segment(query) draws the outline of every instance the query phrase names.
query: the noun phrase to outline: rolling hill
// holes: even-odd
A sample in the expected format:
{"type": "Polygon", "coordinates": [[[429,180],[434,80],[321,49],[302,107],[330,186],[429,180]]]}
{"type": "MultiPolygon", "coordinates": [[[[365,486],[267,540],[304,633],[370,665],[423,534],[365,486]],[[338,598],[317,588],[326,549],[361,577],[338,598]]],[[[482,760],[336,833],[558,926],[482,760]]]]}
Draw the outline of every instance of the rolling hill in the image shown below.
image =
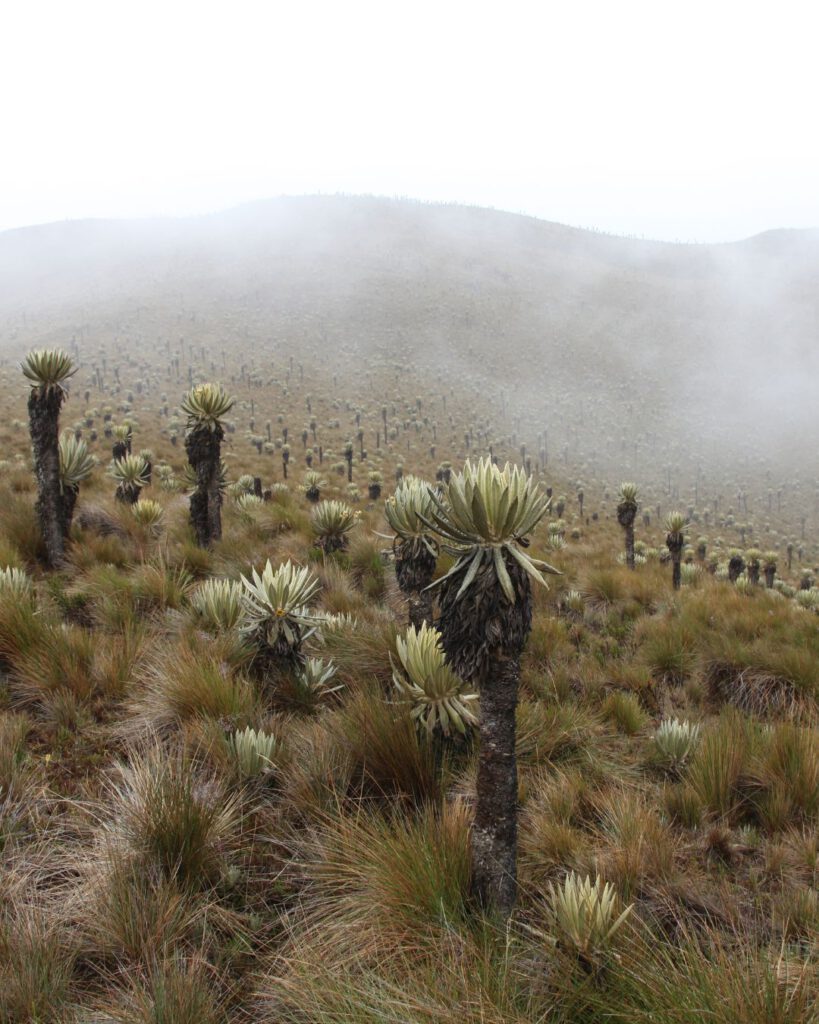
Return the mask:
{"type": "Polygon", "coordinates": [[[663,474],[673,468],[681,480],[724,469],[815,477],[819,413],[814,391],[819,372],[819,297],[819,231],[773,231],[730,245],[680,245],[606,236],[522,216],[474,208],[356,197],[304,197],[261,201],[219,214],[181,219],[64,222],[0,233],[0,346],[9,358],[34,345],[70,342],[137,351],[142,338],[182,337],[225,349],[246,345],[259,368],[293,353],[315,374],[326,350],[343,354],[351,393],[365,385],[360,372],[377,357],[411,364],[435,391],[469,383],[489,404],[503,402],[513,428],[531,441],[546,428],[551,448],[579,473],[663,474]]]}

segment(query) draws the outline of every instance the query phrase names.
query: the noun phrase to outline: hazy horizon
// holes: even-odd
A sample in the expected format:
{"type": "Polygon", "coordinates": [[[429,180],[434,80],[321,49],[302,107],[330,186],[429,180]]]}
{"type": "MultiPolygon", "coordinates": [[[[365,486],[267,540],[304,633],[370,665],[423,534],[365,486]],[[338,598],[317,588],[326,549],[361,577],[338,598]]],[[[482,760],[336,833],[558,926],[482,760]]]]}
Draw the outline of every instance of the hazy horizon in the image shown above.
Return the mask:
{"type": "Polygon", "coordinates": [[[815,466],[816,406],[811,392],[817,369],[815,280],[819,259],[819,234],[775,234],[758,244],[676,246],[613,238],[483,209],[344,197],[277,201],[200,219],[78,223],[0,236],[0,337],[7,355],[82,337],[84,354],[138,350],[149,340],[179,338],[191,329],[206,349],[250,353],[271,373],[294,343],[306,365],[321,366],[323,348],[348,354],[338,377],[355,405],[370,388],[359,369],[408,358],[423,371],[412,393],[438,392],[443,378],[473,386],[500,406],[512,390],[529,442],[546,423],[554,450],[568,453],[581,477],[605,464],[629,477],[659,472],[671,460],[683,475],[740,467],[755,479],[766,458],[782,472],[815,466]],[[629,447],[612,446],[612,426],[628,423],[629,447]],[[632,441],[643,443],[639,466],[633,465],[632,441]]]}
{"type": "Polygon", "coordinates": [[[366,0],[341,8],[324,2],[287,7],[244,0],[225,12],[178,0],[171,4],[150,0],[131,13],[97,0],[69,6],[34,0],[7,13],[0,81],[4,97],[5,159],[0,167],[0,230],[65,220],[193,215],[223,210],[266,197],[313,194],[378,195],[485,207],[628,237],[687,242],[727,242],[779,228],[819,226],[819,152],[812,135],[814,15],[794,0],[781,3],[773,20],[735,2],[714,5],[694,0],[684,14],[641,0],[612,7],[596,3],[556,6],[513,2],[492,16],[459,0],[440,6],[423,1],[406,14],[366,0]]]}
{"type": "Polygon", "coordinates": [[[369,199],[380,201],[417,203],[433,206],[456,206],[527,217],[549,224],[585,231],[589,231],[623,239],[685,245],[717,245],[743,241],[761,234],[777,231],[819,231],[819,222],[796,227],[782,224],[769,225],[747,235],[717,240],[665,238],[614,230],[607,230],[593,225],[570,223],[525,210],[445,198],[432,198],[412,195],[379,193],[331,192],[282,193],[275,195],[262,195],[226,205],[181,212],[69,216],[0,228],[0,234],[53,225],[79,223],[86,221],[119,222],[149,222],[155,220],[191,219],[224,215],[247,207],[280,201],[318,198],[369,199]]]}

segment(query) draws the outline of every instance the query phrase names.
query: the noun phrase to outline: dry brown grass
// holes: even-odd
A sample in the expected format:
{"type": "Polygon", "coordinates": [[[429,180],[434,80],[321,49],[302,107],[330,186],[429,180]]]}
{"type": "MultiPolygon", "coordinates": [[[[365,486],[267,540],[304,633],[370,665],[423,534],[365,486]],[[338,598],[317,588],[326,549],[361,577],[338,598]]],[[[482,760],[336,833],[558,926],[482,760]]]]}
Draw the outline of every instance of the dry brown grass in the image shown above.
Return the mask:
{"type": "MultiPolygon", "coordinates": [[[[468,743],[435,750],[393,700],[391,652],[407,613],[390,564],[382,562],[383,500],[355,504],[362,515],[349,549],[336,558],[317,555],[309,526],[310,507],[296,486],[305,468],[300,432],[315,416],[328,498],[354,500],[333,468],[360,412],[368,455],[352,467],[359,488],[374,468],[384,475],[386,497],[398,465],[433,480],[441,458],[459,463],[482,396],[461,381],[443,396],[425,390],[415,368],[378,363],[362,372],[355,359],[333,354],[320,374],[295,342],[293,369],[279,358],[266,379],[227,353],[225,371],[239,402],[224,447],[231,481],[243,472],[280,484],[282,431],[289,426],[291,492],[264,504],[252,522],[225,499],[223,540],[205,552],[192,542],[185,494],[151,488],[166,509],[161,537],[148,537],[115,501],[102,466],[82,488],[78,510],[97,514],[76,525],[66,565],[58,574],[43,574],[31,474],[14,463],[0,469],[0,563],[28,569],[34,580],[34,603],[0,603],[0,1022],[280,1022],[521,1024],[525,1021],[689,1024],[706,1014],[718,1024],[812,1024],[817,929],[814,893],[818,879],[817,621],[785,597],[736,589],[710,575],[672,595],[669,567],[652,558],[632,572],[616,561],[623,547],[607,481],[584,479],[588,522],[578,516],[575,480],[548,478],[567,498],[564,549],[550,550],[548,522],[536,531],[531,548],[565,573],[535,593],[533,627],[523,659],[518,717],[520,902],[508,932],[483,919],[469,901],[468,835],[477,753],[468,743]],[[310,564],[321,580],[319,607],[355,620],[309,640],[307,654],[335,661],[342,692],[304,713],[275,672],[263,687],[246,673],[246,652],[233,636],[198,634],[187,608],[191,583],[215,574],[233,579],[267,559],[310,564]],[[543,895],[571,869],[608,879],[635,909],[616,955],[592,970],[552,936],[543,895]],[[670,774],[652,756],[652,734],[663,716],[700,722],[703,741],[689,761],[670,774]],[[227,737],[246,724],[276,736],[276,764],[261,779],[241,780],[231,759],[227,737]],[[251,446],[247,432],[266,438],[269,412],[273,452],[251,446]],[[579,611],[562,603],[569,589],[582,592],[579,611]],[[382,437],[382,401],[394,436],[382,437]],[[339,372],[339,387],[329,388],[325,372],[339,372]]],[[[191,355],[185,350],[177,380],[146,308],[141,391],[124,401],[138,368],[120,359],[124,387],[99,390],[85,363],[69,415],[110,406],[113,420],[136,417],[135,447],[150,446],[180,479],[185,457],[179,425],[170,426],[191,355]]],[[[672,498],[646,481],[652,525],[636,532],[652,548],[663,543],[653,507],[672,498]]],[[[499,412],[490,433],[501,460],[520,451],[499,412]]],[[[196,324],[210,357],[236,326],[196,324]]],[[[735,542],[735,528],[697,525],[717,552],[735,542]]],[[[0,443],[28,458],[26,431],[0,425],[0,443]]],[[[775,523],[786,537],[799,523],[790,509],[775,523]]],[[[93,448],[105,466],[111,446],[101,433],[93,448]]],[[[13,391],[13,416],[25,417],[24,396],[13,391]]]]}

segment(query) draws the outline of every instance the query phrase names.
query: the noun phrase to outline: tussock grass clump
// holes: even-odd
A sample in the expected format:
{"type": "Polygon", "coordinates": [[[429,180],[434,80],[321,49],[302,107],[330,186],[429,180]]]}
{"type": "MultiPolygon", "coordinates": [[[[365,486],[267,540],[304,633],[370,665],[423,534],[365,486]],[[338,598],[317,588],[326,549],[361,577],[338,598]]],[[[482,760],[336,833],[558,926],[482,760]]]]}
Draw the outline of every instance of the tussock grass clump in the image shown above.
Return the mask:
{"type": "Polygon", "coordinates": [[[546,773],[530,782],[531,795],[524,803],[521,817],[520,838],[520,862],[523,885],[526,889],[531,885],[541,890],[559,875],[573,869],[579,870],[587,866],[591,858],[589,826],[592,810],[589,800],[589,788],[581,769],[572,767],[567,769],[548,769],[546,773]]]}
{"type": "Polygon", "coordinates": [[[676,685],[680,684],[690,677],[697,664],[697,633],[686,622],[673,615],[660,619],[645,619],[639,624],[635,638],[639,646],[641,659],[650,670],[656,679],[676,685]]]}
{"type": "Polygon", "coordinates": [[[325,719],[303,719],[292,727],[289,734],[292,755],[287,771],[280,780],[282,805],[290,820],[299,822],[336,811],[352,790],[355,770],[354,751],[339,741],[333,730],[335,724],[330,716],[329,722],[325,719]]]}
{"type": "Polygon", "coordinates": [[[771,831],[795,824],[815,821],[819,812],[819,742],[814,729],[780,722],[771,729],[760,729],[735,712],[722,716],[716,727],[704,734],[686,772],[685,779],[704,809],[717,816],[758,821],[771,831]]]}
{"type": "Polygon", "coordinates": [[[377,602],[384,597],[386,590],[386,575],[384,563],[381,556],[381,546],[374,537],[369,537],[359,533],[351,542],[349,548],[349,561],[351,574],[357,585],[368,600],[377,602]]]}
{"type": "Polygon", "coordinates": [[[619,730],[627,735],[634,735],[640,732],[648,723],[649,717],[634,694],[622,691],[614,691],[607,696],[602,706],[603,715],[615,724],[619,730]]]}
{"type": "Polygon", "coordinates": [[[105,1008],[105,1019],[122,1024],[209,1024],[228,1024],[229,1018],[222,999],[213,984],[213,972],[211,966],[199,958],[176,956],[151,962],[147,968],[131,975],[127,986],[105,1008]]]}
{"type": "Polygon", "coordinates": [[[524,698],[519,702],[517,710],[516,753],[522,766],[571,762],[580,758],[594,735],[599,729],[599,723],[587,709],[571,704],[549,704],[524,698]]]}
{"type": "Polygon", "coordinates": [[[94,564],[76,576],[57,598],[65,616],[71,616],[73,608],[79,611],[84,622],[109,632],[113,632],[135,628],[138,618],[134,584],[124,567],[112,563],[104,562],[100,564],[94,564]]]}
{"type": "Polygon", "coordinates": [[[4,907],[0,915],[0,1023],[5,1024],[53,1024],[71,1019],[73,969],[78,950],[69,943],[67,934],[46,912],[35,907],[14,904],[4,907]]]}
{"type": "Polygon", "coordinates": [[[392,681],[393,667],[390,654],[395,648],[397,632],[395,624],[388,617],[378,617],[367,621],[357,620],[354,625],[343,622],[339,628],[333,628],[319,621],[319,633],[320,651],[331,658],[337,669],[337,679],[344,684],[348,691],[356,691],[374,682],[379,682],[387,693],[392,681]]]}
{"type": "Polygon", "coordinates": [[[688,784],[673,784],[665,787],[663,791],[663,806],[671,821],[683,827],[693,829],[700,825],[704,812],[704,808],[700,794],[694,787],[688,784]]]}
{"type": "Polygon", "coordinates": [[[316,574],[321,583],[321,603],[325,612],[329,614],[350,614],[355,615],[368,607],[360,591],[355,585],[349,574],[334,562],[329,561],[316,564],[316,574]]]}
{"type": "Polygon", "coordinates": [[[4,489],[0,506],[0,529],[6,544],[18,553],[19,557],[25,564],[32,565],[43,562],[46,556],[45,543],[34,512],[33,503],[27,495],[9,493],[4,489]]]}
{"type": "Polygon", "coordinates": [[[255,526],[258,532],[262,537],[271,538],[281,535],[294,535],[307,536],[310,532],[310,518],[304,510],[295,505],[288,494],[274,491],[273,500],[265,503],[263,507],[255,516],[255,526]]]}
{"type": "Polygon", "coordinates": [[[186,536],[178,548],[174,549],[174,556],[169,560],[169,564],[185,568],[195,579],[203,579],[213,572],[214,564],[214,556],[210,549],[199,547],[190,536],[186,536]]]}
{"type": "Polygon", "coordinates": [[[565,623],[559,619],[548,615],[544,615],[535,619],[526,649],[522,661],[524,665],[533,663],[538,664],[553,664],[561,660],[571,657],[571,647],[567,629],[565,623]]]}
{"type": "Polygon", "coordinates": [[[146,611],[171,609],[178,610],[184,606],[193,583],[193,575],[183,566],[170,566],[161,559],[152,563],[142,563],[131,572],[133,595],[138,608],[146,611]]]}
{"type": "Polygon", "coordinates": [[[744,720],[736,714],[726,714],[721,717],[716,726],[704,733],[687,770],[686,779],[702,806],[715,815],[723,817],[728,816],[736,809],[741,800],[738,784],[746,767],[750,740],[750,731],[744,720]]]}
{"type": "Polygon", "coordinates": [[[817,994],[816,976],[808,965],[781,947],[756,947],[741,934],[723,936],[711,930],[700,936],[684,930],[678,943],[671,945],[650,935],[631,938],[620,965],[607,976],[605,988],[596,992],[586,990],[591,1010],[621,1024],[684,1024],[703,1019],[720,1024],[736,1024],[739,1020],[751,1024],[809,1024],[817,994]]]}
{"type": "Polygon", "coordinates": [[[584,581],[581,593],[589,604],[597,608],[615,603],[624,596],[626,580],[617,570],[599,569],[588,573],[584,581]]]}
{"type": "Polygon", "coordinates": [[[227,726],[243,726],[256,718],[261,700],[252,684],[237,668],[228,662],[219,646],[199,645],[191,638],[171,647],[155,658],[142,675],[142,684],[133,700],[134,724],[140,728],[161,733],[188,721],[199,719],[209,719],[227,726]]]}
{"type": "Polygon", "coordinates": [[[102,849],[97,859],[86,866],[84,884],[79,893],[81,904],[78,911],[87,943],[99,957],[138,965],[152,962],[188,942],[208,908],[208,903],[197,904],[190,891],[157,868],[146,868],[145,864],[114,847],[109,846],[102,849]]]}
{"type": "Polygon", "coordinates": [[[303,1024],[307,1020],[338,1024],[382,1024],[386,1022],[424,1024],[524,1024],[555,1019],[553,991],[542,984],[543,973],[536,949],[522,944],[516,935],[498,935],[488,926],[473,933],[450,929],[431,935],[421,948],[417,943],[407,948],[340,964],[327,959],[323,944],[317,948],[308,936],[296,936],[287,947],[286,954],[260,983],[258,1018],[261,1024],[303,1024]]]}
{"type": "Polygon", "coordinates": [[[795,942],[812,942],[819,933],[819,893],[815,887],[799,887],[782,893],[774,908],[774,925],[786,941],[795,942]]]}
{"type": "Polygon", "coordinates": [[[203,775],[189,759],[178,753],[172,753],[155,746],[143,754],[132,754],[130,763],[121,766],[109,790],[115,817],[111,826],[112,838],[120,841],[147,870],[158,869],[164,876],[186,886],[200,887],[216,880],[225,861],[225,854],[238,825],[238,806],[234,798],[228,797],[217,780],[203,775]]]}
{"type": "Polygon", "coordinates": [[[597,870],[625,893],[631,894],[643,891],[653,883],[669,881],[676,873],[677,839],[655,808],[650,804],[645,795],[616,786],[596,798],[598,818],[595,832],[600,845],[595,857],[597,870]]]}
{"type": "Polygon", "coordinates": [[[0,595],[0,662],[8,669],[15,666],[28,656],[36,659],[38,646],[44,641],[48,632],[48,623],[38,612],[33,602],[26,598],[20,599],[14,594],[0,595]]]}
{"type": "Polygon", "coordinates": [[[11,686],[15,698],[23,704],[31,704],[46,701],[58,691],[69,692],[78,702],[90,699],[97,690],[97,677],[94,669],[96,642],[91,632],[80,627],[68,625],[55,625],[50,623],[45,625],[37,640],[16,658],[11,686]]]}
{"type": "Polygon", "coordinates": [[[26,740],[31,728],[31,722],[25,715],[7,712],[0,712],[0,795],[8,796],[23,773],[26,756],[26,740]]]}
{"type": "Polygon", "coordinates": [[[816,710],[819,691],[819,634],[814,624],[761,588],[755,588],[753,600],[748,600],[727,586],[708,589],[692,597],[681,609],[680,620],[695,634],[699,660],[712,695],[717,699],[754,714],[793,713],[816,710]]]}
{"type": "Polygon", "coordinates": [[[388,704],[379,689],[366,687],[351,695],[339,710],[326,718],[327,728],[335,730],[344,749],[351,760],[354,781],[361,792],[377,797],[401,796],[419,804],[440,799],[441,787],[433,745],[419,741],[415,723],[406,704],[388,704]]]}
{"type": "Polygon", "coordinates": [[[362,813],[336,815],[316,822],[305,835],[297,837],[297,858],[307,884],[302,905],[306,925],[331,957],[337,957],[342,949],[387,953],[426,936],[433,928],[454,925],[465,920],[469,878],[468,816],[465,807],[457,802],[438,808],[427,804],[414,818],[381,816],[362,813]],[[325,931],[328,909],[333,926],[325,931]]]}
{"type": "Polygon", "coordinates": [[[819,817],[819,735],[813,728],[802,728],[789,723],[779,723],[761,736],[750,758],[744,783],[746,795],[760,821],[769,829],[781,829],[791,824],[814,823],[819,817]]]}
{"type": "MultiPolygon", "coordinates": [[[[81,571],[92,571],[98,567],[114,566],[123,569],[133,564],[138,557],[126,534],[113,534],[97,535],[85,532],[71,548],[67,560],[68,564],[81,571]]],[[[80,517],[82,522],[82,511],[80,517]]]]}

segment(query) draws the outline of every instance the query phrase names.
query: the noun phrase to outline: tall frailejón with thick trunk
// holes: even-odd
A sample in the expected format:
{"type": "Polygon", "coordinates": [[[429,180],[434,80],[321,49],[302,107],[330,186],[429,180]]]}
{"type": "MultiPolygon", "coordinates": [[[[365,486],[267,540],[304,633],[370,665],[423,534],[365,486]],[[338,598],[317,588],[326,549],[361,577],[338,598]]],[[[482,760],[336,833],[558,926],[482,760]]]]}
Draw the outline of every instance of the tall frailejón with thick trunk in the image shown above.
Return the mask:
{"type": "Polygon", "coordinates": [[[675,590],[681,589],[681,558],[685,541],[684,532],[687,522],[686,516],[679,512],[671,512],[666,519],[666,545],[670,553],[672,562],[672,583],[675,590]]]}
{"type": "Polygon", "coordinates": [[[624,530],[626,563],[629,568],[633,570],[635,566],[634,535],[634,524],[638,508],[638,492],[635,483],[625,482],[620,485],[617,513],[618,522],[624,530]]]}
{"type": "Polygon", "coordinates": [[[235,400],[226,394],[220,385],[206,383],[194,387],[183,400],[182,409],[187,416],[186,447],[187,456],[196,478],[196,485],[190,499],[190,517],[199,547],[208,547],[221,537],[221,514],[223,479],[221,456],[221,444],[224,438],[223,418],[233,406],[235,400]]]}
{"type": "Polygon", "coordinates": [[[507,464],[502,470],[486,458],[474,466],[467,462],[462,473],[452,477],[442,499],[430,491],[433,500],[427,524],[440,535],[444,548],[457,557],[452,569],[434,586],[440,586],[440,628],[442,643],[454,671],[480,690],[479,727],[480,743],[475,814],[471,835],[473,886],[476,897],[486,909],[505,918],[512,910],[516,896],[517,802],[517,769],[515,751],[515,722],[521,654],[532,625],[531,579],[545,585],[542,573],[558,571],[528,554],[528,535],[548,510],[549,500],[528,475],[507,464]]]}
{"type": "Polygon", "coordinates": [[[69,356],[63,350],[40,350],[29,353],[21,368],[30,385],[28,404],[29,421],[38,493],[36,511],[46,550],[48,563],[53,567],[63,562],[66,536],[64,505],[60,473],[59,419],[62,404],[67,394],[66,383],[76,371],[69,356]]]}

